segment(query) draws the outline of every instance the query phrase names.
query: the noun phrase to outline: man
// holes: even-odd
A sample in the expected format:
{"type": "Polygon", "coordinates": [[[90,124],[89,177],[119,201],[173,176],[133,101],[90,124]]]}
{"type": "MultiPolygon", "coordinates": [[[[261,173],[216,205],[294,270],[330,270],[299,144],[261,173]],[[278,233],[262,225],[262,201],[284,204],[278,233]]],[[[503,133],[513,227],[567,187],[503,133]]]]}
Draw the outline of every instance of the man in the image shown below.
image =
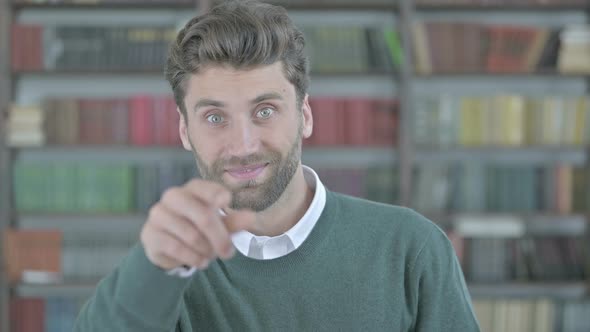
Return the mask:
{"type": "Polygon", "coordinates": [[[250,1],[232,1],[221,4],[205,15],[194,18],[179,33],[169,55],[166,74],[172,87],[181,117],[179,129],[184,148],[193,152],[202,178],[168,190],[152,208],[141,233],[141,241],[115,271],[99,283],[94,295],[80,311],[76,331],[309,331],[313,330],[479,331],[465,283],[451,244],[439,228],[412,210],[349,197],[326,190],[315,172],[300,163],[302,139],[312,135],[313,119],[308,100],[308,63],[304,53],[304,38],[282,8],[250,1]]]}

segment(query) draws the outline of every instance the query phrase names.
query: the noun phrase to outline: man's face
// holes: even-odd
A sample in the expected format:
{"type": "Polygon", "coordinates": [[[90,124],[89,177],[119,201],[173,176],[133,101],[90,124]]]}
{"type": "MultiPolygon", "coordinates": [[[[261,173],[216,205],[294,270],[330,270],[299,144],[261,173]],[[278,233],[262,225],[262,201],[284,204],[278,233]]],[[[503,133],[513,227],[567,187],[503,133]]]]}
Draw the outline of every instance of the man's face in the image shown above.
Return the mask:
{"type": "Polygon", "coordinates": [[[210,66],[191,76],[187,85],[185,103],[187,114],[187,124],[180,118],[180,133],[184,148],[193,152],[201,175],[204,179],[218,182],[226,186],[233,194],[232,209],[248,208],[258,212],[264,210],[273,204],[283,193],[300,165],[301,147],[301,138],[311,136],[312,126],[311,112],[306,96],[300,109],[297,108],[295,88],[284,76],[281,62],[272,65],[264,66],[249,70],[238,70],[224,66],[210,66]]]}

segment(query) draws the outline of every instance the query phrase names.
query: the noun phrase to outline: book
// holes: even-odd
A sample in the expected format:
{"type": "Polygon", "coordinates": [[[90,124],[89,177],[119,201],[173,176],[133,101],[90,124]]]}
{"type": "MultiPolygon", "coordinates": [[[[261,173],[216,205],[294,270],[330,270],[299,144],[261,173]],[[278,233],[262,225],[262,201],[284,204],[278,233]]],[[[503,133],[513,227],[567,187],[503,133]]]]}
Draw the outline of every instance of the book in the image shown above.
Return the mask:
{"type": "Polygon", "coordinates": [[[21,281],[24,271],[35,271],[61,274],[61,256],[62,234],[60,230],[26,230],[6,229],[3,234],[3,248],[7,270],[9,280],[14,283],[21,281]]]}

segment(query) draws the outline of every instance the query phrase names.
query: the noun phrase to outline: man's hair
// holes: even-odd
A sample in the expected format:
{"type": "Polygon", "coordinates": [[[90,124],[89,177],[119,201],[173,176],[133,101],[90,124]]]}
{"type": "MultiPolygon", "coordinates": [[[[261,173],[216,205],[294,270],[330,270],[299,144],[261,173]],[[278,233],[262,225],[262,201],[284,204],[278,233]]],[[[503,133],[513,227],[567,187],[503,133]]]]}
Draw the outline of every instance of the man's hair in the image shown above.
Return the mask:
{"type": "Polygon", "coordinates": [[[298,109],[306,93],[309,83],[308,60],[304,53],[304,35],[292,22],[284,8],[249,0],[243,1],[233,0],[221,3],[209,12],[191,19],[178,34],[170,49],[165,70],[166,77],[172,88],[175,100],[186,120],[186,109],[184,104],[187,82],[191,74],[199,73],[200,69],[210,65],[229,65],[236,69],[250,69],[265,65],[270,65],[278,61],[282,62],[284,75],[295,87],[298,109]]]}

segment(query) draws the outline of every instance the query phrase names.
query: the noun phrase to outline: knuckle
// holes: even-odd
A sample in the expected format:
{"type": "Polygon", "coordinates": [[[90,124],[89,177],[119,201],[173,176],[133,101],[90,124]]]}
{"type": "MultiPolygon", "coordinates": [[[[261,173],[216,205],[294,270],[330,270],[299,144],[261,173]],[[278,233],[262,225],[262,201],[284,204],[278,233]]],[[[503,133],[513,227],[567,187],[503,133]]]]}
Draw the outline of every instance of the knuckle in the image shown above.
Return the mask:
{"type": "Polygon", "coordinates": [[[165,190],[162,195],[161,198],[162,201],[167,201],[174,200],[176,196],[177,196],[180,189],[179,187],[172,187],[165,190]]]}
{"type": "Polygon", "coordinates": [[[159,215],[161,208],[159,203],[157,203],[150,207],[148,211],[148,220],[155,220],[159,219],[156,217],[159,215]]]}
{"type": "Polygon", "coordinates": [[[199,220],[199,224],[202,229],[209,229],[213,227],[213,222],[212,218],[208,215],[203,215],[203,217],[199,220]]]}
{"type": "Polygon", "coordinates": [[[185,232],[186,239],[189,243],[196,244],[200,243],[201,241],[201,236],[195,231],[191,231],[189,232],[185,232]]]}
{"type": "Polygon", "coordinates": [[[182,249],[181,245],[176,241],[170,241],[170,242],[164,245],[163,248],[163,252],[170,256],[174,257],[174,255],[177,255],[181,253],[182,249]]]}

